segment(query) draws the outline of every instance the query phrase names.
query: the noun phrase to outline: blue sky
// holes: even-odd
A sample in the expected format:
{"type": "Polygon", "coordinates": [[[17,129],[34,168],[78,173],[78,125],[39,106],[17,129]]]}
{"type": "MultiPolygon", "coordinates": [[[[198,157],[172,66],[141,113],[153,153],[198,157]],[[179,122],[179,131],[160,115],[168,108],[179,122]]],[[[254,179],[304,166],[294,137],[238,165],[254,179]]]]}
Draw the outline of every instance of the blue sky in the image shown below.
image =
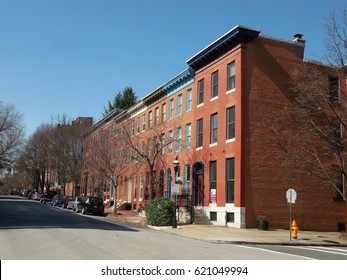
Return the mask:
{"type": "Polygon", "coordinates": [[[0,0],[0,101],[14,105],[22,115],[27,135],[31,135],[41,124],[50,122],[52,116],[65,114],[72,118],[90,116],[96,121],[102,117],[103,109],[116,93],[129,86],[134,89],[138,97],[142,98],[187,68],[185,61],[238,24],[260,30],[261,34],[291,40],[296,33],[304,34],[306,42],[305,57],[321,61],[324,54],[324,17],[339,11],[346,1],[332,0],[293,0],[289,1],[271,0],[209,0],[32,0],[0,0]]]}

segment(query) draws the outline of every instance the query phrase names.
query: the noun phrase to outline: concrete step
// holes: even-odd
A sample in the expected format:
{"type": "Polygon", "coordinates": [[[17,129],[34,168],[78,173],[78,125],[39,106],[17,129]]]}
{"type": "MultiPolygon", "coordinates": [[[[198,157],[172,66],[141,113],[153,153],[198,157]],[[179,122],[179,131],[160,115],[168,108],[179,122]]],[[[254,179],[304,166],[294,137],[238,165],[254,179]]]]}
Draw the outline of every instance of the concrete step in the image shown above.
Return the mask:
{"type": "Polygon", "coordinates": [[[211,224],[212,224],[210,220],[203,209],[195,209],[194,212],[194,224],[206,225],[211,224]]]}

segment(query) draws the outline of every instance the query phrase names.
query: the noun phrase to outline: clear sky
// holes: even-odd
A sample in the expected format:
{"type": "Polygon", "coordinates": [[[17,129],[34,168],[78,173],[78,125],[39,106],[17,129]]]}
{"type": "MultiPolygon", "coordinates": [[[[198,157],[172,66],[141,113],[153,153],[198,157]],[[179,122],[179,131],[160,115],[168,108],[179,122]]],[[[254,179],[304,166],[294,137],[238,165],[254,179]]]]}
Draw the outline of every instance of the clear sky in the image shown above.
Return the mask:
{"type": "Polygon", "coordinates": [[[346,1],[332,0],[166,0],[0,0],[0,100],[8,104],[13,104],[23,116],[27,136],[31,135],[41,124],[50,122],[52,116],[65,114],[72,118],[91,116],[96,121],[102,117],[103,109],[116,93],[128,86],[132,87],[140,99],[154,90],[187,68],[186,61],[195,54],[237,25],[241,25],[259,30],[262,34],[292,41],[294,33],[302,33],[306,42],[305,56],[310,59],[321,60],[324,54],[324,17],[340,11],[346,1]]]}

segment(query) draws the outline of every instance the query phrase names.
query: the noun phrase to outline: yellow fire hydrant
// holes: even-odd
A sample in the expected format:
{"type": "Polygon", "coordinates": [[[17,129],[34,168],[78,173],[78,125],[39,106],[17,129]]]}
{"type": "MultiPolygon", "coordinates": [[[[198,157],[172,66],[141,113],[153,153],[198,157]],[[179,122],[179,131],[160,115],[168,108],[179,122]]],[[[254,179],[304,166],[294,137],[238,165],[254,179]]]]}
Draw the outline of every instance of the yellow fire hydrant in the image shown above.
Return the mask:
{"type": "Polygon", "coordinates": [[[299,229],[297,225],[295,218],[292,222],[291,228],[292,234],[292,238],[297,239],[297,233],[299,229]]]}

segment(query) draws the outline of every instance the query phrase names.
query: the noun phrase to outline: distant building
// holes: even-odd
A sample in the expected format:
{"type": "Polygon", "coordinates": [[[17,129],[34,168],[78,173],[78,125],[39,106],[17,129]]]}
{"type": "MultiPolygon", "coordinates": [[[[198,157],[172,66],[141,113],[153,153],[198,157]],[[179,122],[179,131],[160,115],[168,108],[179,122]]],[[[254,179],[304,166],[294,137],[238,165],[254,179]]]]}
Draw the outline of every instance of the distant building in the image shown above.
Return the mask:
{"type": "MultiPolygon", "coordinates": [[[[347,204],[335,201],[333,190],[304,176],[294,178],[290,181],[284,181],[283,172],[276,158],[270,159],[264,156],[271,148],[251,139],[262,138],[267,132],[258,125],[266,113],[278,110],[290,103],[288,96],[291,83],[290,73],[299,65],[307,63],[304,59],[305,42],[300,34],[296,34],[294,42],[263,36],[256,30],[240,26],[237,26],[187,60],[188,68],[165,84],[160,86],[133,106],[120,114],[111,113],[91,127],[85,135],[84,146],[84,161],[82,173],[81,193],[103,196],[111,200],[117,197],[116,206],[136,210],[145,205],[152,195],[150,192],[173,199],[172,190],[177,187],[173,162],[177,155],[179,164],[177,174],[181,199],[186,195],[195,212],[203,212],[213,224],[241,228],[255,228],[258,224],[257,217],[266,216],[272,228],[288,228],[289,208],[285,195],[288,188],[294,187],[298,195],[294,213],[300,229],[334,231],[343,229],[347,221],[347,204]],[[128,172],[119,183],[116,197],[112,190],[109,180],[85,163],[97,158],[96,148],[110,145],[112,138],[101,138],[100,132],[121,127],[128,131],[133,147],[117,152],[127,155],[129,159],[128,172]],[[151,155],[159,146],[161,150],[154,168],[155,189],[149,190],[151,177],[149,168],[145,158],[139,159],[134,150],[151,155]]],[[[180,200],[180,220],[184,219],[185,205],[180,200]]],[[[329,76],[332,69],[321,65],[329,76]]],[[[345,81],[341,79],[340,86],[345,87],[345,81]]],[[[123,138],[117,138],[118,144],[123,138]]]]}

